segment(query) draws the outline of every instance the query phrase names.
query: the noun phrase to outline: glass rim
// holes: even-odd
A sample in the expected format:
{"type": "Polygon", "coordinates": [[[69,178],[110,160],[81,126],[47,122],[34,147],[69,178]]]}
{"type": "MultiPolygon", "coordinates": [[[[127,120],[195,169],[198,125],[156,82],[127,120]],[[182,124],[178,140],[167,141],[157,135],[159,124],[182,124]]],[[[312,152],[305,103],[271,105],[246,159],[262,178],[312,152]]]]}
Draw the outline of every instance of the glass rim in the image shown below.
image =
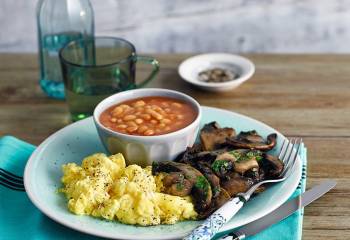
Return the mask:
{"type": "Polygon", "coordinates": [[[94,68],[107,67],[119,64],[130,61],[136,54],[136,49],[134,45],[129,41],[123,38],[114,37],[106,36],[98,36],[96,37],[92,37],[84,38],[76,40],[73,40],[69,42],[63,47],[59,50],[59,59],[63,62],[69,65],[76,66],[74,67],[89,68],[94,68]],[[96,65],[91,65],[87,64],[87,65],[78,64],[68,60],[63,57],[63,52],[67,47],[71,46],[71,45],[90,40],[97,40],[95,39],[104,40],[113,40],[126,43],[130,48],[132,51],[130,55],[118,61],[106,64],[96,65]]]}

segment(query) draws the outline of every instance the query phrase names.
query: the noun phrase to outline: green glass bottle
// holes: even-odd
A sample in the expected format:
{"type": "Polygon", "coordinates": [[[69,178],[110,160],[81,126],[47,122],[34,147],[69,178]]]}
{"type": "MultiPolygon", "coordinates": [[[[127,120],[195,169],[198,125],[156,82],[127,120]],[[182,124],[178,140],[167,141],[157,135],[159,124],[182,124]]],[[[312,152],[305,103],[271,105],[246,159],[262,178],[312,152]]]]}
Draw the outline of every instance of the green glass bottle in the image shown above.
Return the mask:
{"type": "Polygon", "coordinates": [[[44,92],[50,97],[61,99],[65,98],[64,87],[59,59],[59,50],[69,42],[73,40],[84,38],[90,38],[94,36],[94,16],[92,7],[89,0],[39,0],[37,7],[37,18],[38,32],[39,52],[40,74],[40,85],[44,92]]]}

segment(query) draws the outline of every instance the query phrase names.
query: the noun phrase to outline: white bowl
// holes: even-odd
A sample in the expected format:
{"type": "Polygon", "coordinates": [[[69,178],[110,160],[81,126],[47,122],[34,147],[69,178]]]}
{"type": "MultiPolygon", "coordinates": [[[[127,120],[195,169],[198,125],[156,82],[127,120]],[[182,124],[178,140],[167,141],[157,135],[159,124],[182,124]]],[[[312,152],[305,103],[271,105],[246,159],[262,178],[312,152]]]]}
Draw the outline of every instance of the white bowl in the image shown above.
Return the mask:
{"type": "Polygon", "coordinates": [[[233,89],[237,87],[241,84],[246,81],[253,75],[255,71],[255,67],[253,63],[248,59],[241,56],[231,54],[219,53],[212,53],[206,54],[198,55],[191,57],[182,62],[179,66],[178,71],[180,76],[186,81],[202,89],[209,91],[213,91],[218,92],[227,91],[233,89]],[[217,67],[232,70],[233,72],[238,73],[239,77],[234,79],[230,81],[219,83],[210,83],[198,80],[198,75],[201,71],[217,67]]]}
{"type": "Polygon", "coordinates": [[[199,125],[201,117],[201,109],[199,103],[191,97],[182,93],[173,90],[150,88],[143,89],[131,90],[115,94],[105,99],[98,104],[94,111],[93,118],[98,131],[98,133],[105,147],[112,154],[119,153],[123,154],[128,164],[137,164],[141,166],[145,166],[149,165],[154,161],[173,160],[177,155],[185,150],[188,146],[192,146],[194,143],[199,129],[199,125]],[[116,104],[129,100],[148,96],[160,96],[169,97],[182,100],[187,102],[193,106],[197,112],[197,117],[191,124],[179,130],[167,134],[151,136],[140,136],[124,134],[110,130],[101,124],[99,118],[101,113],[108,108],[116,104]]]}

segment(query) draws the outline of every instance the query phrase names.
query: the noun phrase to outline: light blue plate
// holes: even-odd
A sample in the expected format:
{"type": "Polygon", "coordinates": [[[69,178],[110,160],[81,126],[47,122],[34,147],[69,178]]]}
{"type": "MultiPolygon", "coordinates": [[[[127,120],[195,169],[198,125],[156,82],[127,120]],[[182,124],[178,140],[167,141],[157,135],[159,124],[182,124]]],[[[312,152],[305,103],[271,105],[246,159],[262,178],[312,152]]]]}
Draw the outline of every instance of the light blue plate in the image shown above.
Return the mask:
{"type": "MultiPolygon", "coordinates": [[[[26,190],[32,202],[46,215],[56,221],[66,226],[82,232],[102,237],[118,239],[150,239],[154,240],[161,239],[175,239],[183,237],[199,224],[199,221],[187,221],[172,225],[164,225],[149,227],[140,227],[122,224],[117,222],[111,222],[87,216],[77,216],[71,213],[67,209],[65,196],[56,192],[61,185],[60,180],[62,176],[61,165],[70,162],[75,162],[80,164],[83,158],[93,153],[100,152],[105,152],[97,134],[92,117],[72,124],[60,130],[48,138],[37,148],[30,158],[25,169],[24,181],[26,190]]],[[[236,216],[221,229],[223,231],[240,226],[255,220],[269,213],[285,202],[297,187],[301,174],[301,161],[298,159],[294,172],[285,182],[274,185],[262,193],[250,200],[236,216]]],[[[265,137],[269,134],[274,132],[278,134],[278,145],[275,149],[279,149],[281,144],[285,137],[270,127],[258,121],[239,114],[214,108],[203,107],[203,118],[200,125],[213,121],[217,121],[222,126],[234,127],[237,132],[255,129],[265,137]]]]}

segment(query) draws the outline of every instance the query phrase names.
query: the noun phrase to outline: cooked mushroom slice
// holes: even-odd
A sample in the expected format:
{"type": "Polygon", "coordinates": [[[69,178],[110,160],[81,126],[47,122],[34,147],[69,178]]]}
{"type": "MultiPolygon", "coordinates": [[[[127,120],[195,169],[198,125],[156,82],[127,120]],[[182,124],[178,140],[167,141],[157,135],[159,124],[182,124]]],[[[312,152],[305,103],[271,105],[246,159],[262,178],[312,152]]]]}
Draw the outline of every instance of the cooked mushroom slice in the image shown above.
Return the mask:
{"type": "Polygon", "coordinates": [[[194,155],[202,151],[202,145],[198,143],[196,144],[195,144],[191,147],[187,147],[185,151],[181,153],[176,157],[174,161],[179,162],[185,162],[194,155]]]}
{"type": "Polygon", "coordinates": [[[234,138],[227,138],[223,145],[232,147],[235,149],[252,149],[265,151],[270,150],[276,145],[277,134],[271,134],[267,136],[267,141],[265,142],[263,138],[254,130],[253,131],[243,132],[242,132],[234,138]]]}
{"type": "Polygon", "coordinates": [[[282,161],[276,157],[265,153],[263,156],[261,161],[259,161],[260,165],[260,166],[263,170],[265,175],[265,178],[275,178],[279,177],[282,172],[284,168],[284,165],[282,161]]]}
{"type": "Polygon", "coordinates": [[[210,184],[206,178],[202,175],[197,177],[194,185],[191,192],[195,206],[196,211],[200,212],[206,209],[210,206],[212,198],[212,192],[210,184]]]}
{"type": "Polygon", "coordinates": [[[258,172],[259,166],[258,161],[262,160],[261,154],[262,156],[262,152],[256,150],[236,149],[238,150],[231,151],[225,154],[218,156],[218,158],[222,157],[226,157],[226,159],[230,159],[231,162],[232,160],[234,171],[239,173],[243,175],[248,171],[252,169],[256,169],[258,172]]]}
{"type": "MultiPolygon", "coordinates": [[[[233,162],[237,160],[237,156],[233,154],[231,153],[233,152],[224,151],[226,152],[222,152],[222,153],[217,155],[216,160],[228,160],[233,161],[233,162]]],[[[235,150],[238,152],[239,152],[239,150],[235,150]]]]}
{"type": "Polygon", "coordinates": [[[228,173],[228,172],[232,171],[234,162],[237,161],[237,156],[226,150],[217,154],[216,160],[212,163],[212,165],[211,166],[216,175],[217,175],[221,178],[225,178],[228,173]]]}
{"type": "Polygon", "coordinates": [[[214,174],[210,166],[211,165],[206,162],[202,162],[201,161],[197,162],[195,167],[206,177],[209,182],[211,186],[213,197],[217,197],[220,192],[220,181],[219,177],[214,174]]]}
{"type": "Polygon", "coordinates": [[[234,136],[236,131],[232,128],[220,128],[219,124],[216,122],[212,122],[210,123],[205,125],[201,130],[200,135],[200,139],[204,150],[209,151],[215,150],[216,146],[217,146],[225,142],[226,138],[230,138],[234,136]]]}
{"type": "Polygon", "coordinates": [[[229,201],[231,197],[225,189],[221,188],[219,193],[218,196],[212,199],[212,202],[209,208],[204,211],[199,213],[198,218],[199,219],[204,219],[211,215],[213,212],[219,208],[228,201],[229,201]]]}
{"type": "Polygon", "coordinates": [[[258,131],[253,130],[252,131],[248,131],[244,132],[245,131],[240,132],[240,133],[237,137],[238,140],[245,140],[249,142],[256,143],[263,143],[264,141],[264,139],[256,132],[258,131]]]}
{"type": "Polygon", "coordinates": [[[202,151],[204,152],[199,152],[191,154],[192,153],[187,153],[183,155],[183,156],[178,162],[189,164],[193,166],[195,166],[197,162],[202,161],[200,162],[205,162],[210,163],[216,159],[217,155],[218,154],[214,152],[202,151]]]}
{"type": "Polygon", "coordinates": [[[264,191],[265,191],[266,187],[267,186],[262,185],[260,186],[255,190],[253,194],[256,195],[254,194],[258,194],[264,191]]]}
{"type": "Polygon", "coordinates": [[[208,181],[201,172],[191,166],[187,164],[180,163],[171,161],[165,161],[161,162],[153,162],[152,167],[152,174],[154,175],[159,172],[164,172],[169,173],[176,172],[180,172],[183,174],[185,179],[189,181],[193,186],[191,190],[191,194],[192,194],[195,205],[196,210],[199,212],[203,211],[210,206],[211,201],[212,197],[212,192],[211,187],[208,181]]]}
{"type": "Polygon", "coordinates": [[[206,177],[209,182],[211,186],[212,191],[214,198],[219,193],[220,189],[220,180],[213,172],[210,167],[211,162],[216,158],[216,154],[209,152],[197,152],[191,155],[191,150],[187,149],[185,153],[182,158],[182,159],[178,160],[182,163],[188,164],[197,169],[206,177]]]}
{"type": "Polygon", "coordinates": [[[234,165],[234,170],[239,173],[243,175],[247,171],[254,168],[259,168],[259,165],[255,157],[251,158],[249,158],[235,162],[234,165]]]}
{"type": "Polygon", "coordinates": [[[227,174],[231,171],[232,171],[234,163],[233,162],[233,161],[225,159],[217,159],[212,163],[211,167],[215,173],[215,174],[221,178],[225,178],[227,174]]]}
{"type": "Polygon", "coordinates": [[[185,179],[184,175],[180,172],[173,172],[171,173],[166,175],[163,180],[163,183],[165,187],[165,192],[169,194],[183,197],[189,195],[194,184],[189,181],[190,180],[185,179]]]}
{"type": "Polygon", "coordinates": [[[229,193],[223,188],[220,189],[220,193],[214,200],[213,198],[213,203],[216,208],[218,208],[222,206],[224,204],[229,200],[230,200],[231,197],[229,193]]]}
{"type": "Polygon", "coordinates": [[[259,168],[252,168],[248,170],[244,173],[244,177],[250,178],[251,179],[255,182],[258,182],[262,180],[262,178],[260,178],[264,175],[260,175],[260,173],[259,168]]]}
{"type": "Polygon", "coordinates": [[[241,176],[237,173],[232,173],[228,180],[225,180],[221,182],[221,186],[228,192],[231,197],[232,197],[239,193],[245,192],[250,188],[253,183],[249,178],[245,178],[241,176]]]}

